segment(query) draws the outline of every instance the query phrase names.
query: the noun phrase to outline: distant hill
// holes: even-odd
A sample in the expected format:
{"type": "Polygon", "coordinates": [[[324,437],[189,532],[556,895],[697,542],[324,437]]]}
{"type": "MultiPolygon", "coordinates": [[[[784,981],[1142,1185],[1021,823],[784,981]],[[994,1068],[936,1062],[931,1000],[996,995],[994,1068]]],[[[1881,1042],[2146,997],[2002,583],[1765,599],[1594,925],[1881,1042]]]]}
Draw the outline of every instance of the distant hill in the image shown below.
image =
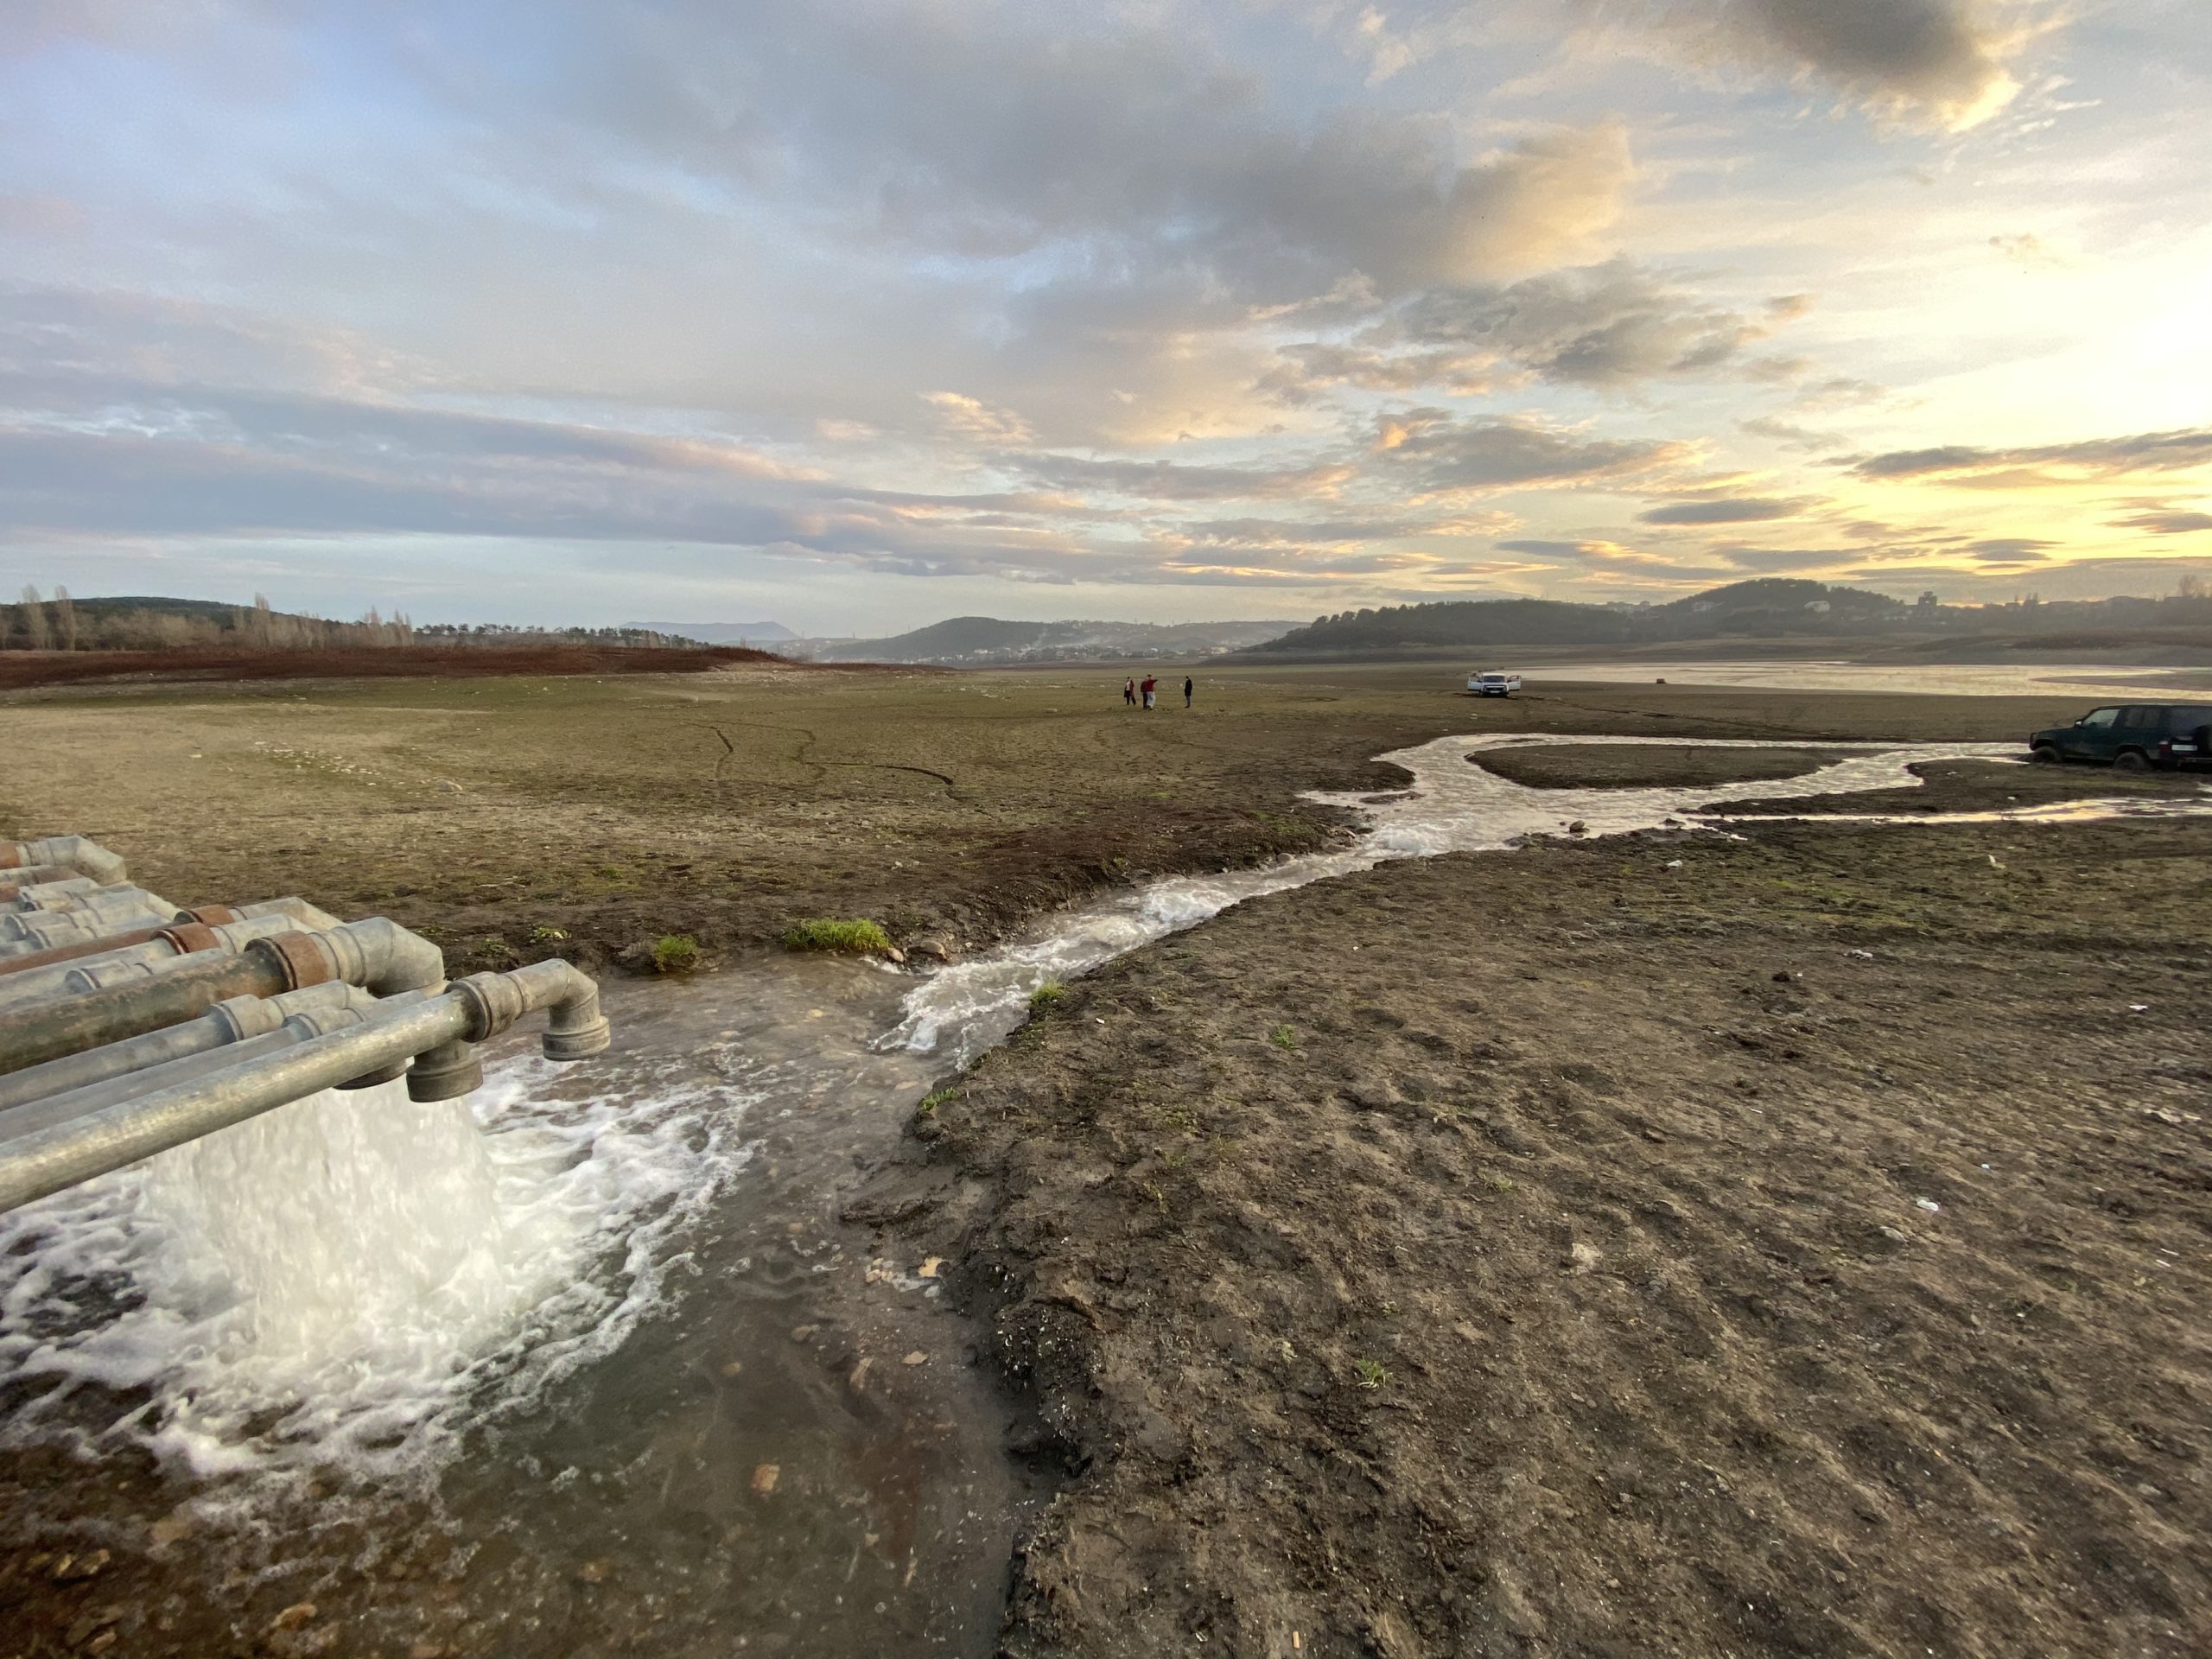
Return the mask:
{"type": "Polygon", "coordinates": [[[162,596],[99,596],[72,599],[72,604],[80,618],[105,618],[133,613],[179,616],[228,623],[241,607],[233,602],[162,596]]]}
{"type": "Polygon", "coordinates": [[[638,621],[624,624],[623,627],[686,639],[706,644],[748,644],[756,645],[789,641],[798,637],[791,629],[774,621],[714,623],[659,621],[638,621]]]}
{"type": "Polygon", "coordinates": [[[1282,632],[1292,625],[1281,621],[1232,621],[1164,625],[1090,620],[1017,621],[986,617],[959,617],[887,639],[797,639],[787,644],[786,654],[822,661],[868,661],[977,666],[1060,661],[1181,659],[1211,656],[1256,645],[1282,632]]]}
{"type": "Polygon", "coordinates": [[[1511,645],[1617,645],[1684,639],[1802,635],[1862,635],[1907,626],[1919,608],[1885,595],[1795,578],[1761,578],[1723,587],[1664,604],[1630,607],[1525,599],[1432,602],[1329,615],[1251,649],[1254,654],[1329,653],[1511,645]]]}

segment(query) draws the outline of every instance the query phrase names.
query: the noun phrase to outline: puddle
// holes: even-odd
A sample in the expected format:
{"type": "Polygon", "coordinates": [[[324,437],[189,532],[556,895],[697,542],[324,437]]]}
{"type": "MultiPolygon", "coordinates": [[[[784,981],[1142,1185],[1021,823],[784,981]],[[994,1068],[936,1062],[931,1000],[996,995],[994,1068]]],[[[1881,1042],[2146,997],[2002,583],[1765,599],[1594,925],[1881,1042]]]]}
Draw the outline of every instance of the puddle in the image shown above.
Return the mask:
{"type": "MultiPolygon", "coordinates": [[[[1050,917],[1017,941],[921,979],[850,962],[775,957],[700,983],[609,987],[618,1047],[589,1066],[552,1068],[511,1039],[472,1101],[415,1107],[395,1087],[306,1102],[0,1219],[0,1507],[15,1541],[147,1551],[166,1580],[168,1631],[133,1630],[131,1650],[205,1652],[262,1632],[276,1611],[307,1600],[346,1631],[346,1651],[438,1647],[458,1655],[991,1652],[1014,1541],[1041,1495],[1003,1456],[1006,1415],[918,1262],[870,1262],[835,1213],[859,1172],[892,1150],[918,1096],[1017,1025],[1031,993],[1249,899],[1403,857],[1503,848],[1580,821],[1599,836],[1697,818],[1706,804],[1896,788],[1919,760],[2015,757],[2011,745],[1822,745],[1845,757],[1796,779],[1669,789],[1530,790],[1468,763],[1471,752],[1516,743],[1665,743],[1671,740],[1449,738],[1386,756],[1414,778],[1405,791],[1316,798],[1359,806],[1370,828],[1353,845],[1261,869],[1162,880],[1050,917]]],[[[2212,799],[2096,802],[1859,822],[2064,822],[2212,810],[2212,799]]]]}

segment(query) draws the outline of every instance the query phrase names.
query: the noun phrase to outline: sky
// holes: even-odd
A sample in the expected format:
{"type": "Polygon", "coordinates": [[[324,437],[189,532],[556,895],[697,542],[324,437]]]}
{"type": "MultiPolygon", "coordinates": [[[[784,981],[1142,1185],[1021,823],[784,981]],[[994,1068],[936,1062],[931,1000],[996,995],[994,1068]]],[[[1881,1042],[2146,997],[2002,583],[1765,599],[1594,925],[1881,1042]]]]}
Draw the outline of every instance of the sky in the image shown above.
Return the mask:
{"type": "Polygon", "coordinates": [[[1750,575],[1802,575],[1960,601],[2163,593],[2212,564],[2212,16],[2200,0],[1085,0],[1085,3],[707,0],[0,0],[0,582],[271,602],[328,615],[545,623],[775,620],[808,634],[880,635],[962,613],[1162,620],[1291,617],[1428,599],[1516,595],[1655,602],[1750,575]]]}

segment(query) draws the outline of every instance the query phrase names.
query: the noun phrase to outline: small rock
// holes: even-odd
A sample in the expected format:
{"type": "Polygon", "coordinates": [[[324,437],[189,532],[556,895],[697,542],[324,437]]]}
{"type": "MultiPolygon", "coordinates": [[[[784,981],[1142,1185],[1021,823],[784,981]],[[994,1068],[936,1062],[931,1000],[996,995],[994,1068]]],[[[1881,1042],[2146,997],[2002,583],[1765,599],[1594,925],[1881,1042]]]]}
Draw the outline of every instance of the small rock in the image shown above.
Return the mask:
{"type": "Polygon", "coordinates": [[[1924,1211],[1931,1213],[1940,1212],[1941,1205],[1936,1200],[1924,1197],[1915,1198],[1916,1207],[1924,1211]]]}
{"type": "Polygon", "coordinates": [[[765,1463],[757,1465],[752,1475],[750,1484],[753,1491],[764,1496],[772,1493],[777,1485],[780,1472],[779,1465],[765,1463]]]}
{"type": "Polygon", "coordinates": [[[296,1629],[314,1620],[319,1612],[316,1605],[311,1602],[302,1602],[289,1605],[278,1613],[269,1626],[271,1630],[289,1630],[296,1629]]]}
{"type": "Polygon", "coordinates": [[[1567,823],[1567,833],[1574,836],[1581,836],[1587,832],[1587,821],[1578,819],[1567,823]]]}
{"type": "Polygon", "coordinates": [[[907,1366],[918,1366],[926,1363],[928,1358],[926,1352],[918,1350],[909,1352],[903,1357],[901,1363],[907,1366]]]}
{"type": "Polygon", "coordinates": [[[957,944],[949,935],[939,933],[925,933],[907,940],[905,948],[910,957],[940,963],[948,963],[953,960],[958,952],[957,944]]]}
{"type": "Polygon", "coordinates": [[[1881,1224],[1878,1229],[1879,1233],[1885,1238],[1894,1243],[1903,1243],[1909,1241],[1909,1235],[1902,1230],[1888,1224],[1881,1224]]]}
{"type": "Polygon", "coordinates": [[[110,1552],[103,1548],[82,1555],[64,1554],[58,1560],[51,1574],[54,1581],[64,1583],[84,1581],[96,1576],[111,1560],[110,1552]]]}
{"type": "Polygon", "coordinates": [[[612,1572],[612,1563],[602,1557],[585,1562],[575,1570],[575,1577],[587,1584],[595,1585],[604,1582],[612,1572]]]}
{"type": "Polygon", "coordinates": [[[1773,983],[1789,983],[1796,980],[1797,976],[1790,970],[1784,969],[1775,972],[1772,976],[1773,983]]]}
{"type": "Polygon", "coordinates": [[[1600,1253],[1587,1243],[1577,1242],[1571,1246],[1568,1255],[1568,1265],[1571,1271],[1576,1274],[1586,1274],[1595,1270],[1601,1259],[1600,1253]]]}
{"type": "Polygon", "coordinates": [[[938,1278],[945,1260],[940,1256],[930,1256],[916,1269],[916,1276],[925,1281],[938,1278]]]}
{"type": "Polygon", "coordinates": [[[446,1644],[440,1642],[416,1642],[409,1648],[408,1654],[409,1659],[448,1659],[449,1650],[446,1644]]]}
{"type": "Polygon", "coordinates": [[[1684,868],[1684,860],[1675,859],[1668,861],[1663,868],[1669,870],[1677,870],[1684,868]]]}

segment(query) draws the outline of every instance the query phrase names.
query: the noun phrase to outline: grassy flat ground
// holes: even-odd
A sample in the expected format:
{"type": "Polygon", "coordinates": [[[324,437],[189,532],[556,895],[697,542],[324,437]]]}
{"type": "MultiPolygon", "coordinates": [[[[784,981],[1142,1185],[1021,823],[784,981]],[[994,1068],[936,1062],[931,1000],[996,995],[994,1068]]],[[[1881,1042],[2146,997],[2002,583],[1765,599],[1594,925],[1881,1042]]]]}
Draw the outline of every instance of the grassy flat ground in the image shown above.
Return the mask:
{"type": "MultiPolygon", "coordinates": [[[[1585,731],[1692,736],[2011,740],[2087,706],[2078,700],[1897,696],[1670,686],[1545,684],[1510,702],[1467,698],[1456,670],[1396,665],[1204,670],[1193,711],[1171,695],[1150,715],[1122,707],[1118,670],[987,673],[741,670],[663,676],[393,679],[36,692],[0,702],[12,763],[0,780],[0,829],[16,835],[86,832],[123,850],[143,882],[183,905],[300,893],[346,914],[384,912],[440,938],[458,964],[488,965],[561,951],[591,960],[664,933],[691,933],[714,951],[771,942],[798,917],[871,917],[904,940],[934,932],[972,944],[1102,883],[1266,859],[1318,845],[1342,826],[1303,791],[1389,787],[1397,779],[1371,756],[1455,731],[1585,731]]],[[[2110,775],[2071,774],[2066,788],[2110,787],[2110,775]]]]}

